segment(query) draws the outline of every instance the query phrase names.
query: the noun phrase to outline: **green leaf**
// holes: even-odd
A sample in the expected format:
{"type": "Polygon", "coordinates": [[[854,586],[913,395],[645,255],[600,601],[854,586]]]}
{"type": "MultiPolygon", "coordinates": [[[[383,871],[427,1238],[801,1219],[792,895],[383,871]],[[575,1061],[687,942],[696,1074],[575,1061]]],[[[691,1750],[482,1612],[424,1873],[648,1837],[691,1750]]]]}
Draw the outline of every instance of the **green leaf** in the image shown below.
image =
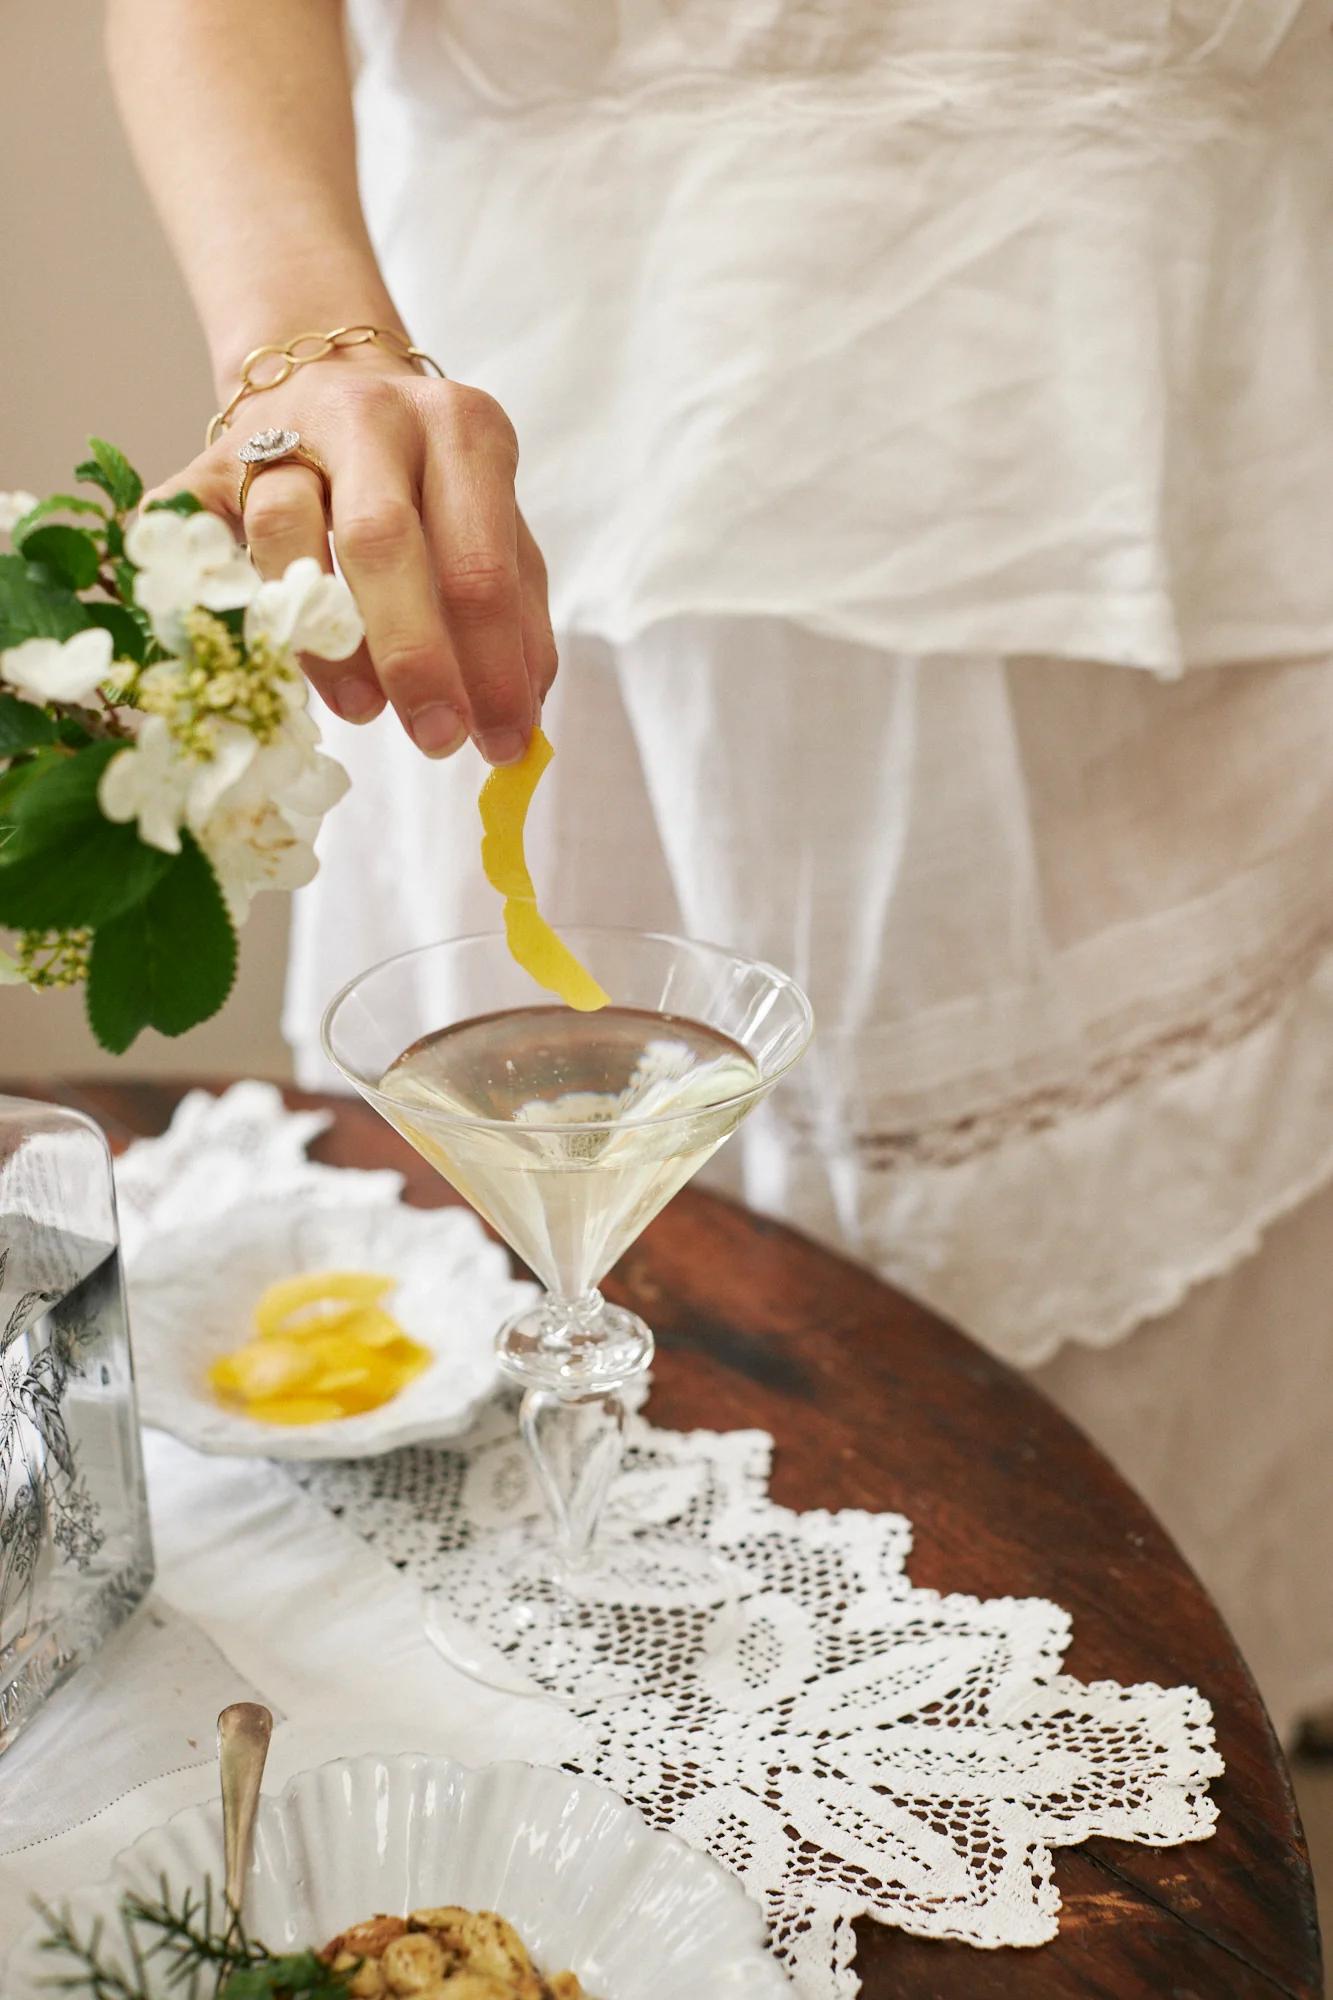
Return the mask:
{"type": "Polygon", "coordinates": [[[64,523],[36,527],[24,538],[23,555],[28,562],[38,562],[61,582],[75,591],[87,589],[97,580],[100,564],[100,551],[92,535],[64,523]]]}
{"type": "Polygon", "coordinates": [[[335,1973],[311,1952],[268,1959],[230,1973],[221,1991],[220,2000],[346,2000],[349,1990],[347,1978],[335,1973]]]}
{"type": "Polygon", "coordinates": [[[143,494],[143,483],[123,453],[116,447],[97,437],[89,437],[89,446],[93,456],[76,467],[76,478],[98,485],[111,499],[118,512],[125,512],[137,506],[143,494]]]}
{"type": "Polygon", "coordinates": [[[12,696],[0,695],[0,757],[7,758],[19,753],[54,741],[56,737],[56,724],[43,708],[12,696]]]}
{"type": "Polygon", "coordinates": [[[126,746],[104,742],[48,761],[9,801],[8,818],[15,829],[0,851],[0,923],[16,929],[55,929],[101,925],[143,899],[168,868],[174,858],[140,841],[135,825],[113,823],[102,816],[97,803],[97,787],[106,764],[126,746]]]}
{"type": "Polygon", "coordinates": [[[40,501],[15,524],[11,537],[14,548],[21,550],[27,535],[44,520],[55,514],[75,513],[93,516],[105,524],[106,518],[103,508],[99,504],[81,496],[62,494],[55,494],[40,501]]]}
{"type": "Polygon", "coordinates": [[[113,559],[121,557],[124,552],[124,533],[119,521],[113,518],[107,521],[105,537],[107,554],[113,559]]]}
{"type": "Polygon", "coordinates": [[[16,824],[15,802],[21,790],[46,768],[53,767],[62,761],[61,753],[53,749],[42,749],[32,756],[14,764],[0,777],[0,850],[12,835],[16,824]]]}
{"type": "Polygon", "coordinates": [[[142,664],[146,661],[151,643],[151,631],[142,615],[126,606],[100,601],[85,605],[90,623],[109,631],[112,636],[116,657],[142,664]]]}
{"type": "Polygon", "coordinates": [[[189,516],[203,511],[203,504],[192,492],[182,491],[168,497],[155,499],[147,503],[144,512],[159,511],[172,511],[180,515],[189,516]]]}
{"type": "Polygon", "coordinates": [[[53,583],[40,568],[30,568],[21,555],[4,554],[0,556],[0,647],[12,647],[31,637],[50,637],[65,640],[90,623],[84,606],[66,589],[53,583]]]}
{"type": "Polygon", "coordinates": [[[145,899],[113,920],[98,926],[92,948],[87,994],[89,1022],[100,1045],[114,1053],[123,1053],[146,1025],[170,1036],[179,1035],[216,1013],[226,1001],[234,981],[237,955],[235,935],[218,882],[207,860],[188,834],[183,834],[183,850],[145,899]]]}
{"type": "Polygon", "coordinates": [[[128,605],[133,605],[135,601],[134,586],[138,572],[135,566],[127,560],[121,559],[115,563],[114,570],[116,585],[124,602],[128,605]]]}

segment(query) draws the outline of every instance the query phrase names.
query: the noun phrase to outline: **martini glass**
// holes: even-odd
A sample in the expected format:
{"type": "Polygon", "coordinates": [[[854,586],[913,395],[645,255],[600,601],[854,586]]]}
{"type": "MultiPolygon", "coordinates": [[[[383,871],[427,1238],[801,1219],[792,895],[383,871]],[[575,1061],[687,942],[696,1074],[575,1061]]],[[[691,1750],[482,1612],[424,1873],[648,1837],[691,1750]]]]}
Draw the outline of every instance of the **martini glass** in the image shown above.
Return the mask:
{"type": "Polygon", "coordinates": [[[703,1546],[641,1528],[615,1538],[599,1535],[604,1502],[621,1460],[628,1391],[641,1382],[653,1358],[653,1333],[638,1315],[604,1300],[597,1285],[645,1227],[802,1055],[812,1034],[812,1009],[797,985],[778,970],[727,951],[659,934],[585,928],[564,935],[615,1000],[599,1013],[580,1013],[540,996],[498,932],[449,940],[391,957],[348,984],[324,1016],[324,1049],[343,1074],[484,1218],[541,1281],[545,1296],[498,1329],[497,1354],[502,1373],[523,1390],[520,1423],[550,1519],[546,1525],[497,1530],[470,1545],[472,1575],[486,1578],[485,1611],[461,1618],[444,1591],[427,1595],[427,1618],[435,1644],[465,1672],[503,1690],[562,1687],[592,1698],[631,1691],[607,1650],[606,1607],[669,1600],[726,1603],[738,1583],[703,1546]]]}

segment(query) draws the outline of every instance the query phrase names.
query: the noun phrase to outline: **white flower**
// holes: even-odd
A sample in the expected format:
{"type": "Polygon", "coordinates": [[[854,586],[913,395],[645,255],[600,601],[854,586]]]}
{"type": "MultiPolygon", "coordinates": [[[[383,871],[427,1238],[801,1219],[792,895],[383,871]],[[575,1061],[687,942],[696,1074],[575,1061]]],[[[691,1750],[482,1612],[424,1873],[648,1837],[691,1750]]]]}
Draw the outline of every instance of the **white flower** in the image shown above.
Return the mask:
{"type": "Polygon", "coordinates": [[[299,770],[283,784],[277,796],[281,810],[292,818],[322,818],[347,792],[350,782],[346,769],[334,759],[321,752],[304,759],[299,770]]]}
{"type": "Polygon", "coordinates": [[[135,599],[148,615],[159,640],[172,648],[182,643],[184,614],[199,606],[216,612],[248,605],[261,585],[257,572],[220,517],[204,512],[184,517],[170,510],[157,510],[140,515],[125,533],[125,553],[138,570],[134,586],[135,599]]]}
{"type": "Polygon", "coordinates": [[[176,741],[164,716],[150,715],[140,718],[136,741],[109,761],[98,788],[99,807],[105,817],[117,822],[136,821],[141,840],[171,854],[181,852],[180,828],[188,823],[193,831],[205,821],[219,801],[244,774],[260,748],[251,733],[235,724],[220,724],[212,733],[212,754],[206,759],[191,755],[176,741]]]}
{"type": "Polygon", "coordinates": [[[362,641],[364,627],[352,593],[342,578],[324,573],[314,557],[301,557],[290,563],[281,579],[263,583],[247,608],[244,635],[248,645],[263,636],[279,647],[313,654],[328,661],[348,658],[362,641]]]}
{"type": "Polygon", "coordinates": [[[116,822],[136,821],[140,838],[146,843],[172,855],[181,852],[180,827],[184,823],[191,784],[201,768],[197,762],[182,756],[163,717],[150,715],[143,719],[134,744],[110,759],[98,787],[98,806],[105,817],[116,822]]]}
{"type": "Polygon", "coordinates": [[[0,679],[31,701],[76,704],[87,700],[109,675],[114,651],[111,634],[98,626],[82,630],[63,642],[50,638],[32,638],[0,654],[0,679]]]}
{"type": "Polygon", "coordinates": [[[0,532],[9,533],[21,518],[38,504],[38,496],[22,489],[11,491],[0,491],[0,532]]]}
{"type": "Polygon", "coordinates": [[[318,869],[313,845],[319,822],[295,823],[267,801],[239,797],[230,801],[196,837],[215,873],[234,924],[239,927],[245,921],[254,895],[263,890],[296,889],[311,881],[318,869]]]}
{"type": "Polygon", "coordinates": [[[262,748],[258,748],[254,776],[281,807],[300,814],[323,814],[343,796],[350,783],[342,766],[319,751],[320,737],[317,724],[307,711],[308,690],[304,682],[295,682],[294,703],[280,727],[262,748]]]}
{"type": "Polygon", "coordinates": [[[191,827],[218,878],[235,924],[244,922],[254,894],[266,889],[292,889],[305,885],[317,871],[314,843],[324,813],[343,795],[349,783],[344,769],[332,759],[280,738],[259,750],[241,777],[213,802],[206,815],[196,811],[202,800],[191,800],[191,827]]]}
{"type": "MultiPolygon", "coordinates": [[[[244,921],[254,894],[264,889],[295,889],[316,873],[314,843],[323,815],[342,797],[350,782],[341,766],[318,750],[318,729],[305,711],[306,689],[299,683],[294,706],[267,743],[239,723],[211,719],[207,725],[208,755],[201,755],[179,742],[162,714],[139,715],[136,742],[110,760],[99,785],[99,804],[106,817],[119,822],[137,821],[140,839],[167,852],[180,852],[182,827],[188,827],[216,873],[235,924],[244,921]]],[[[174,663],[164,663],[155,673],[171,672],[174,663]]]]}
{"type": "Polygon", "coordinates": [[[245,775],[260,753],[259,743],[250,731],[235,723],[223,723],[213,731],[213,754],[205,761],[192,760],[192,775],[188,792],[185,816],[192,830],[197,830],[217,808],[220,802],[245,775]]]}

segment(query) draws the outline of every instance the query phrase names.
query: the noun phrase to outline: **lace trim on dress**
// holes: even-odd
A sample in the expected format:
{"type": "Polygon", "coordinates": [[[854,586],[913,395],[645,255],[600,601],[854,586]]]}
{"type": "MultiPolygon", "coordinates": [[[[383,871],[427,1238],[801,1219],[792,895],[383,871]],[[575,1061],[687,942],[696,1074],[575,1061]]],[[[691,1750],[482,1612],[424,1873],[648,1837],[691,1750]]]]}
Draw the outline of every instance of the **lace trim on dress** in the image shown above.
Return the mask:
{"type": "MultiPolygon", "coordinates": [[[[1311,977],[1333,947],[1333,921],[1325,918],[1291,939],[1276,962],[1271,951],[1245,965],[1239,976],[1216,980],[1197,994],[1190,1018],[1089,1059],[1079,1071],[965,1113],[929,1123],[881,1123],[836,1137],[832,1150],[855,1154],[859,1166],[870,1173],[889,1174],[908,1168],[959,1166],[1016,1138],[1030,1137],[1099,1107],[1146,1082],[1185,1072],[1232,1046],[1274,1018],[1311,977]]],[[[798,1145],[826,1154],[831,1150],[827,1127],[797,1110],[784,1119],[784,1128],[798,1145]]]]}

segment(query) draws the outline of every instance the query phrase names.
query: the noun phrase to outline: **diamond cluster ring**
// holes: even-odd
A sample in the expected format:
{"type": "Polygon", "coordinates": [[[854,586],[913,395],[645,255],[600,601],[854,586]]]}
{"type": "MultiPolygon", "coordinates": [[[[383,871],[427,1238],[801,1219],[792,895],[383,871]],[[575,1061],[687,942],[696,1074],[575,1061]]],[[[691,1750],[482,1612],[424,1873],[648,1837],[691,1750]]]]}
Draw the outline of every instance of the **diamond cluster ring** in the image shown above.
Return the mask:
{"type": "Polygon", "coordinates": [[[326,512],[330,501],[330,484],[326,467],[315,453],[303,444],[299,431],[274,427],[253,434],[236,452],[243,469],[238,490],[238,509],[243,513],[253,479],[261,471],[278,464],[291,462],[302,465],[315,473],[321,484],[326,512]]]}

